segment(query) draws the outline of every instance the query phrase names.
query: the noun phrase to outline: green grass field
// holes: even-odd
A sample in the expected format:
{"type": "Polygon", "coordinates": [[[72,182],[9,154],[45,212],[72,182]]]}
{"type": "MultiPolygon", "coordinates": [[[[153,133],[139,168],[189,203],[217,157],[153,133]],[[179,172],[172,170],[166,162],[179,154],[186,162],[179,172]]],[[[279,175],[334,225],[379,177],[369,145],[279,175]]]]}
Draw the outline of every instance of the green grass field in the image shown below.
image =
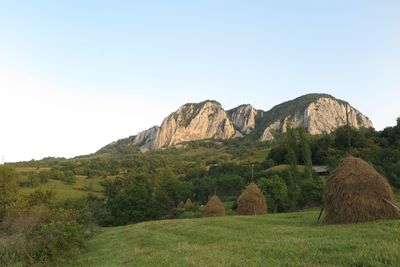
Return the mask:
{"type": "Polygon", "coordinates": [[[99,183],[105,179],[103,178],[88,178],[84,176],[77,176],[76,183],[70,185],[58,180],[49,179],[47,183],[37,186],[33,187],[21,187],[19,192],[22,194],[26,194],[31,193],[36,190],[53,190],[56,194],[56,198],[61,200],[66,199],[74,199],[79,198],[85,196],[90,193],[94,194],[98,196],[102,196],[102,192],[103,188],[99,183]]]}
{"type": "Polygon", "coordinates": [[[400,266],[400,220],[387,220],[361,224],[326,226],[322,226],[316,223],[317,210],[303,212],[265,215],[253,217],[243,216],[230,216],[219,218],[208,218],[158,221],[148,222],[119,227],[102,228],[98,234],[88,242],[78,261],[78,266],[400,266]]]}

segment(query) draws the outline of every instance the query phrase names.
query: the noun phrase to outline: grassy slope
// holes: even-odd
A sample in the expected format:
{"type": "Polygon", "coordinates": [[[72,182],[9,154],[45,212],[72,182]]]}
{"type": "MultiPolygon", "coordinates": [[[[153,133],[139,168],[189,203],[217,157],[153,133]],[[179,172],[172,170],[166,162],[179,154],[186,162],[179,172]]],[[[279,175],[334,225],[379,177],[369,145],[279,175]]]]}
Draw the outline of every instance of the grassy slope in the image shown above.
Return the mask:
{"type": "Polygon", "coordinates": [[[400,266],[400,220],[390,220],[361,224],[329,226],[321,226],[315,223],[319,211],[308,211],[299,213],[277,214],[253,217],[237,216],[230,216],[222,218],[211,218],[159,221],[149,222],[132,225],[102,229],[101,233],[88,242],[86,250],[79,260],[79,266],[333,266],[400,266]]]}
{"type": "MultiPolygon", "coordinates": [[[[72,184],[65,184],[64,182],[57,180],[49,179],[47,183],[43,184],[33,187],[21,187],[19,192],[22,194],[26,194],[31,193],[36,190],[51,190],[55,192],[58,199],[72,199],[79,198],[86,195],[90,193],[100,196],[102,196],[103,187],[99,184],[106,179],[102,178],[88,178],[85,176],[76,176],[76,183],[72,184]]],[[[23,167],[19,167],[15,169],[20,175],[18,179],[19,182],[27,180],[27,174],[31,172],[39,172],[44,170],[48,171],[51,168],[41,168],[23,167]]],[[[112,177],[107,178],[112,180],[112,177]]]]}
{"type": "Polygon", "coordinates": [[[34,187],[24,187],[20,189],[20,193],[24,194],[31,193],[36,190],[51,190],[55,192],[57,198],[62,200],[65,199],[74,199],[82,197],[87,195],[90,193],[100,196],[102,196],[101,192],[103,189],[99,182],[105,180],[102,178],[86,178],[82,176],[77,176],[77,179],[76,183],[71,185],[63,183],[62,181],[50,179],[47,183],[34,187]]]}

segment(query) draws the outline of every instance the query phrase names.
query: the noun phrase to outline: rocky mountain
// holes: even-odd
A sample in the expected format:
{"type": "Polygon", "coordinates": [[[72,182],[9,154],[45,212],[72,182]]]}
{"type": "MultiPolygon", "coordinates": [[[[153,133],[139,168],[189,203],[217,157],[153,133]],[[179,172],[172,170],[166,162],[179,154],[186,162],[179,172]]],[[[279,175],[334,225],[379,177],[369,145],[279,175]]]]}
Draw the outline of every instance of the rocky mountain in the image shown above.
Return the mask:
{"type": "MultiPolygon", "coordinates": [[[[285,132],[288,123],[295,128],[303,125],[310,134],[316,134],[329,133],[346,124],[346,108],[348,104],[349,123],[353,128],[372,127],[372,122],[365,116],[345,101],[337,99],[327,94],[309,94],[280,104],[267,111],[258,110],[250,105],[242,105],[230,110],[225,111],[219,102],[209,100],[199,103],[190,103],[184,105],[164,119],[161,126],[155,126],[134,136],[118,141],[134,145],[143,150],[152,149],[158,149],[171,146],[190,141],[208,139],[228,139],[247,136],[263,141],[268,141],[274,139],[280,134],[285,132]]],[[[110,143],[107,147],[114,145],[110,143]]]]}
{"type": "Polygon", "coordinates": [[[165,118],[160,127],[155,126],[145,131],[138,134],[133,140],[133,144],[139,146],[143,149],[156,149],[176,145],[180,143],[196,140],[207,139],[228,139],[236,136],[236,132],[232,122],[228,116],[228,113],[222,108],[221,104],[215,101],[206,101],[196,104],[194,103],[186,104],[165,118]]]}
{"type": "Polygon", "coordinates": [[[369,128],[373,126],[371,120],[346,102],[325,94],[309,94],[281,104],[274,107],[270,110],[264,113],[264,118],[260,125],[266,125],[260,137],[260,141],[266,141],[274,139],[279,133],[286,132],[286,125],[289,123],[292,127],[296,128],[303,125],[308,132],[313,135],[317,134],[330,133],[341,126],[346,125],[346,107],[348,104],[349,125],[357,129],[362,128],[369,128]]]}
{"type": "Polygon", "coordinates": [[[255,108],[248,104],[246,105],[242,105],[227,112],[234,126],[236,131],[241,135],[245,135],[249,134],[254,130],[256,126],[256,122],[258,117],[262,116],[263,112],[263,111],[256,110],[255,108]]]}

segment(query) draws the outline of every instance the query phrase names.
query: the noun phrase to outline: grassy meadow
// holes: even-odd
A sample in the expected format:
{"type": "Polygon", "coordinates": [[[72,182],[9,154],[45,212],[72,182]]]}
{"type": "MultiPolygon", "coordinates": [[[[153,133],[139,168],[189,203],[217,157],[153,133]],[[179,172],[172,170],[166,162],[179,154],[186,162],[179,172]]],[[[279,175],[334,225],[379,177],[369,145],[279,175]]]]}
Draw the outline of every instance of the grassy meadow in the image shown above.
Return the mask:
{"type": "MultiPolygon", "coordinates": [[[[37,186],[20,187],[19,192],[21,194],[28,194],[33,192],[36,190],[50,190],[56,192],[56,198],[60,200],[69,199],[74,199],[79,198],[85,196],[90,193],[98,196],[102,196],[103,187],[101,186],[100,182],[106,179],[114,179],[114,177],[100,178],[102,177],[90,178],[83,176],[75,175],[76,181],[72,184],[67,184],[62,181],[53,179],[49,179],[46,183],[37,185],[37,186]]],[[[37,168],[23,167],[19,167],[15,169],[19,175],[18,182],[26,182],[28,179],[27,175],[30,173],[38,173],[41,171],[47,171],[51,168],[37,168]]]]}
{"type": "Polygon", "coordinates": [[[275,214],[251,217],[247,216],[228,216],[224,217],[158,221],[147,222],[119,227],[101,228],[100,232],[87,243],[78,261],[77,266],[400,266],[400,220],[384,220],[360,224],[321,226],[316,221],[319,211],[312,210],[303,212],[275,214]]]}

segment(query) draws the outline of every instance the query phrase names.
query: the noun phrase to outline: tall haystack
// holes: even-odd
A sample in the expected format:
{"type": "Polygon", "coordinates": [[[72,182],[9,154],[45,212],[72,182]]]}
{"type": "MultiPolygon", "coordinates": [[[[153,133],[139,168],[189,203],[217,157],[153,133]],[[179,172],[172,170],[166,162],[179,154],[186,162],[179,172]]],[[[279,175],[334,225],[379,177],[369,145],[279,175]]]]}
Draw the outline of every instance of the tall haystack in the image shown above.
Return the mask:
{"type": "Polygon", "coordinates": [[[321,223],[328,224],[334,224],[364,222],[378,219],[391,218],[400,218],[400,213],[396,208],[393,193],[387,179],[379,174],[375,169],[362,159],[350,156],[342,161],[338,167],[327,180],[325,187],[323,199],[325,212],[326,214],[321,223]]]}
{"type": "Polygon", "coordinates": [[[240,215],[250,215],[263,214],[267,213],[267,207],[266,205],[264,196],[262,192],[259,188],[255,183],[250,183],[241,194],[238,199],[237,202],[238,206],[237,209],[237,213],[240,215]]]}
{"type": "Polygon", "coordinates": [[[225,214],[225,208],[223,204],[218,197],[218,196],[215,195],[211,197],[207,203],[203,212],[203,216],[208,217],[220,216],[224,216],[225,214]]]}

